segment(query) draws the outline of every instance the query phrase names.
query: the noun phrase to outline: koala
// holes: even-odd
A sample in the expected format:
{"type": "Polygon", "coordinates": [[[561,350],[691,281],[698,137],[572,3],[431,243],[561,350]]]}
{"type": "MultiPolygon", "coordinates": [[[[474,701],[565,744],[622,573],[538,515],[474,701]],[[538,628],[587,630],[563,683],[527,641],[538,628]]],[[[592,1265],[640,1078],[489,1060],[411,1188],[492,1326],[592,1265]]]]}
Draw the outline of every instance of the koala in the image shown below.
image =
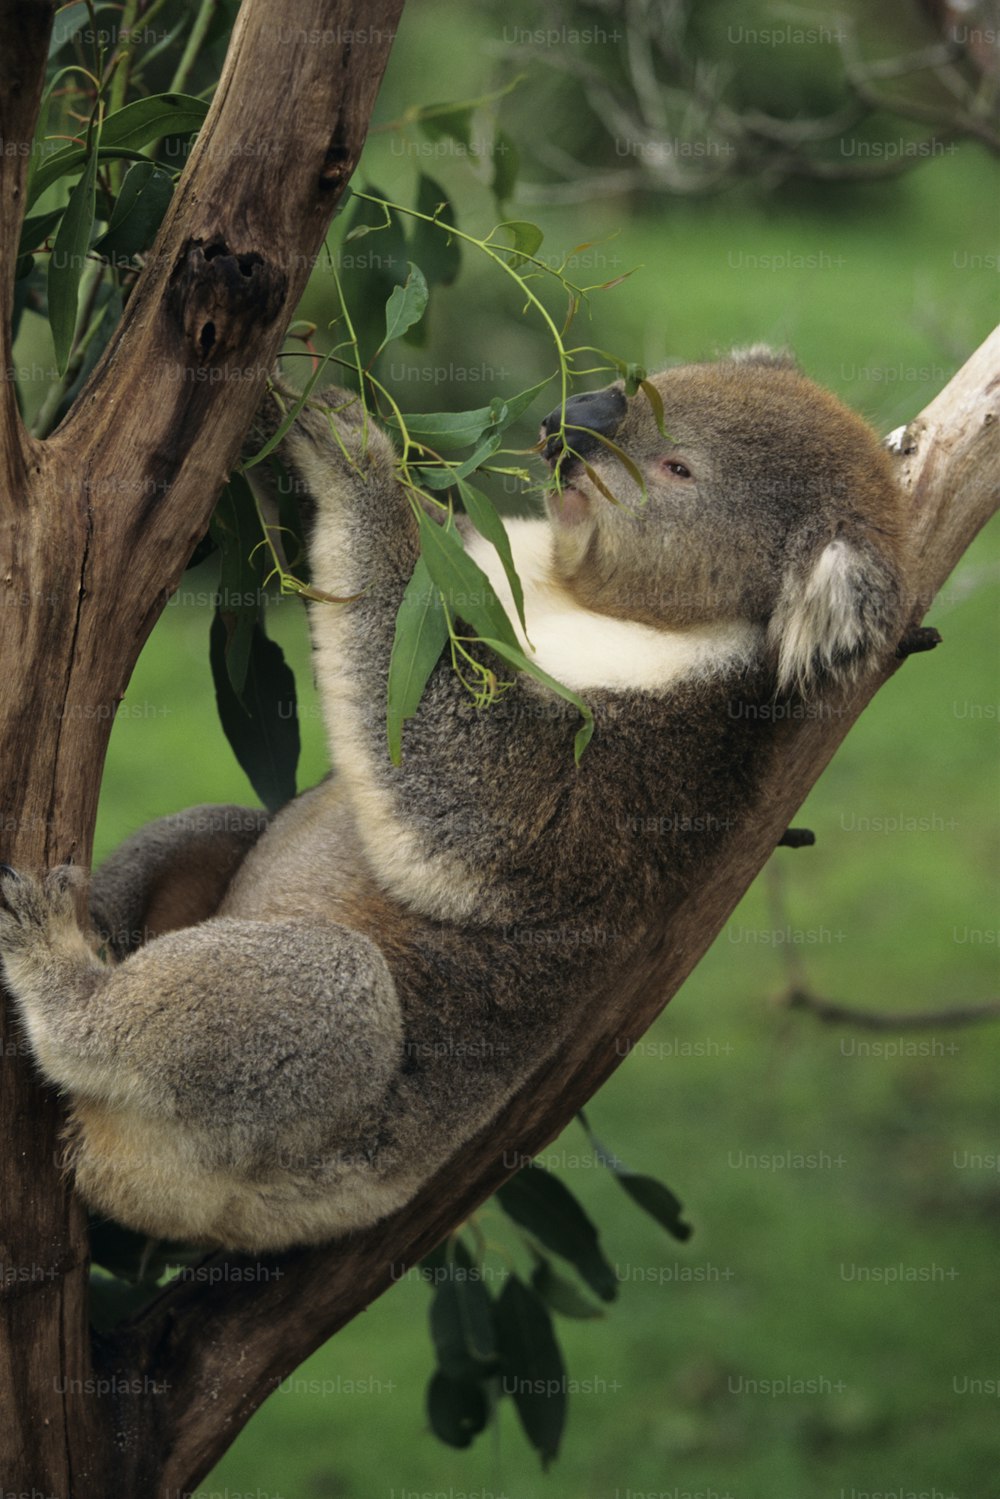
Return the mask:
{"type": "MultiPolygon", "coordinates": [[[[555,477],[542,518],[511,521],[509,532],[526,599],[525,647],[544,670],[588,699],[597,727],[578,766],[573,757],[577,710],[522,673],[490,709],[477,708],[444,655],[406,732],[402,764],[392,765],[386,747],[385,696],[396,611],[418,556],[418,529],[389,440],[344,391],[307,401],[280,451],[313,511],[310,556],[316,586],[350,603],[311,605],[315,660],[334,773],[270,818],[250,809],[204,806],[153,823],[126,842],[92,877],[89,933],[75,919],[76,872],[64,866],[40,878],[5,868],[0,881],[0,955],[37,1066],[69,1099],[67,1160],[90,1209],[154,1237],[253,1253],[321,1242],[377,1221],[407,1202],[462,1142],[488,1124],[589,1007],[606,1003],[621,969],[650,941],[670,941],[671,914],[699,871],[753,808],[775,745],[774,704],[831,695],[878,663],[902,631],[905,567],[902,502],[889,458],[865,423],[780,356],[756,348],[715,362],[672,368],[651,381],[663,406],[618,384],[574,398],[542,424],[543,454],[555,477]]],[[[494,550],[468,526],[463,541],[508,607],[511,590],[494,550]]],[[[283,412],[270,396],[258,422],[258,436],[277,430],[283,412]]]]}

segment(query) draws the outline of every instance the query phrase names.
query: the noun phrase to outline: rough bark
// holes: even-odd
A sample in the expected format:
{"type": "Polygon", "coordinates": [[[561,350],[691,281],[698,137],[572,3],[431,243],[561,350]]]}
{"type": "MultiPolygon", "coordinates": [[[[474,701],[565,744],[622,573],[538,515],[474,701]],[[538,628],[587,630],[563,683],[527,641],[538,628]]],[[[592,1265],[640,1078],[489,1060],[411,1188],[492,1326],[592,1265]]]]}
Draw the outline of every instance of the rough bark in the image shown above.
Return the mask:
{"type": "MultiPolygon", "coordinates": [[[[110,727],[139,651],[189,558],[237,452],[339,196],[357,162],[403,0],[372,0],[361,19],[347,0],[244,0],[209,116],[116,334],[66,421],[46,443],[33,440],[20,423],[11,380],[0,382],[0,647],[5,679],[0,708],[0,858],[23,868],[89,860],[100,780],[110,727]]],[[[145,1397],[94,1395],[87,1307],[87,1251],[84,1219],[59,1172],[59,1106],[40,1086],[8,1017],[0,1035],[3,1222],[0,1245],[0,1488],[83,1499],[153,1494],[162,1456],[146,1441],[126,1478],[112,1448],[121,1442],[121,1421],[145,1397]]],[[[24,188],[54,6],[32,0],[1,0],[0,16],[0,244],[3,248],[2,345],[4,370],[13,366],[10,338],[14,256],[23,213],[24,188]]]]}

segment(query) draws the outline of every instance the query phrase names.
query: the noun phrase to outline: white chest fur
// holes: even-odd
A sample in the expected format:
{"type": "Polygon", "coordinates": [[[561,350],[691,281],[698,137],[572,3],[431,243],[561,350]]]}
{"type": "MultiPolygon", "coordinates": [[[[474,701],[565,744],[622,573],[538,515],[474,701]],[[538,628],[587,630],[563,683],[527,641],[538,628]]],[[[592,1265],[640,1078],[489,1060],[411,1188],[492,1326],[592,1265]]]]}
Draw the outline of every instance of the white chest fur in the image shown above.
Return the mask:
{"type": "Polygon", "coordinates": [[[551,529],[545,520],[522,519],[506,521],[515,563],[524,591],[528,644],[517,620],[511,592],[500,560],[491,544],[477,534],[466,540],[466,549],[484,571],[514,625],[524,650],[538,665],[568,687],[580,691],[598,688],[660,691],[687,677],[708,675],[733,658],[748,658],[758,650],[763,634],[749,622],[730,622],[683,631],[661,631],[645,624],[601,614],[581,606],[551,575],[551,529]]]}

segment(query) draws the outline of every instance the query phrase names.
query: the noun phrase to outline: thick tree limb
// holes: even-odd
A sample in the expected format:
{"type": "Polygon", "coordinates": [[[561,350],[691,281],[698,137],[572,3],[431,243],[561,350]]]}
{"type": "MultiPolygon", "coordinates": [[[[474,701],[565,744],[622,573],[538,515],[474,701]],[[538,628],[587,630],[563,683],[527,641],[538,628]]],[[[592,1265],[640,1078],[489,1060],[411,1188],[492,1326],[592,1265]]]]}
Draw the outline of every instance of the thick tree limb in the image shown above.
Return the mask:
{"type": "MultiPolygon", "coordinates": [[[[245,1262],[220,1256],[209,1263],[234,1277],[212,1287],[188,1279],[169,1289],[129,1327],[103,1346],[106,1371],[138,1369],[164,1386],[140,1415],[170,1454],[160,1494],[185,1492],[205,1474],[255,1408],[299,1362],[354,1316],[470,1213],[512,1173],[508,1162],[538,1152],[567,1124],[651,1023],[713,940],[750,882],[766,861],[789,820],[863,708],[900,663],[890,656],[881,674],[858,687],[836,712],[783,724],[775,765],[757,808],[677,912],[669,931],[652,931],[600,1013],[585,1013],[560,1055],[540,1068],[495,1123],[462,1148],[406,1208],[373,1228],[326,1248],[272,1259],[248,1283],[245,1262]]],[[[1000,503],[1000,328],[907,431],[901,444],[900,471],[913,503],[912,619],[916,623],[970,541],[1000,503]]]]}
{"type": "MultiPolygon", "coordinates": [[[[143,642],[179,578],[239,447],[338,198],[357,162],[403,0],[371,0],[360,20],[350,0],[244,0],[213,106],[120,326],[66,421],[47,443],[32,439],[20,424],[11,380],[0,381],[0,639],[5,691],[0,698],[0,858],[25,868],[89,859],[100,778],[111,724],[143,642]]],[[[128,1489],[110,1449],[111,1409],[92,1394],[85,1229],[80,1210],[60,1178],[56,1102],[39,1088],[25,1047],[9,1026],[0,1034],[3,1228],[0,1251],[0,1470],[5,1490],[99,1499],[111,1493],[148,1499],[161,1456],[149,1447],[133,1465],[136,1487],[128,1489]]],[[[0,223],[4,368],[9,368],[14,256],[23,214],[24,186],[54,7],[34,0],[0,0],[0,223]]],[[[121,1411],[142,1408],[142,1396],[125,1395],[121,1411]]]]}

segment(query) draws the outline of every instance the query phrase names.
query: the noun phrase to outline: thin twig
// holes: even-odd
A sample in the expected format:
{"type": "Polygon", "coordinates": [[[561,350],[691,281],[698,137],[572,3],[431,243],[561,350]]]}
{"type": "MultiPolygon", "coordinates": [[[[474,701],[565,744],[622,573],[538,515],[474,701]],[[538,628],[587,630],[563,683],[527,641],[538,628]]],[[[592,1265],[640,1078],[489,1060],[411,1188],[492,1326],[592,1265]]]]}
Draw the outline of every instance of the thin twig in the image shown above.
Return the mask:
{"type": "Polygon", "coordinates": [[[868,1030],[885,1031],[932,1029],[960,1027],[990,1020],[1000,1019],[1000,1000],[936,1011],[914,1012],[898,1014],[861,1010],[819,997],[806,990],[792,987],[783,997],[781,1003],[788,1008],[806,1010],[826,1024],[845,1024],[868,1030]]]}

